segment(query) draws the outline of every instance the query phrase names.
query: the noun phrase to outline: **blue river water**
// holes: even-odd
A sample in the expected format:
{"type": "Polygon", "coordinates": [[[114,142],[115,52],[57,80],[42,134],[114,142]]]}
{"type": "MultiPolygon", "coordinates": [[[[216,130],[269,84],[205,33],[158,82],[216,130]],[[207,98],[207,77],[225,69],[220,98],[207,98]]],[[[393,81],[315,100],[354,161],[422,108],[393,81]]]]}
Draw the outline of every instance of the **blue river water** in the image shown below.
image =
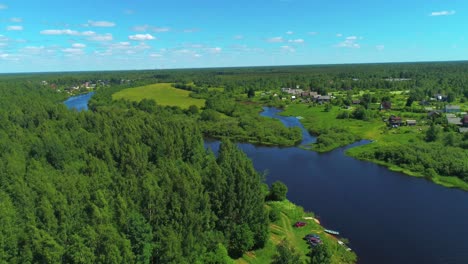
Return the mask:
{"type": "Polygon", "coordinates": [[[89,92],[91,93],[88,93],[71,97],[67,99],[64,103],[67,107],[71,109],[75,109],[79,111],[88,110],[88,102],[90,98],[94,95],[94,92],[89,92]]]}
{"type": "MultiPolygon", "coordinates": [[[[258,171],[267,172],[266,182],[270,184],[278,179],[289,187],[288,199],[295,203],[316,214],[326,228],[337,230],[351,242],[350,247],[358,254],[358,264],[407,264],[418,263],[431,264],[468,263],[468,192],[439,186],[425,180],[390,171],[384,167],[368,162],[360,161],[347,156],[343,153],[347,148],[370,143],[369,141],[362,141],[327,153],[321,154],[296,147],[284,148],[259,146],[241,143],[237,145],[252,159],[254,166],[258,171]]],[[[273,108],[265,108],[261,115],[278,119],[287,126],[300,126],[303,132],[303,144],[314,142],[315,138],[309,135],[297,118],[278,116],[280,110],[273,108]]],[[[219,141],[206,141],[205,145],[215,152],[219,149],[219,141]]],[[[84,102],[67,104],[68,107],[86,104],[88,97],[74,98],[84,102]]]]}

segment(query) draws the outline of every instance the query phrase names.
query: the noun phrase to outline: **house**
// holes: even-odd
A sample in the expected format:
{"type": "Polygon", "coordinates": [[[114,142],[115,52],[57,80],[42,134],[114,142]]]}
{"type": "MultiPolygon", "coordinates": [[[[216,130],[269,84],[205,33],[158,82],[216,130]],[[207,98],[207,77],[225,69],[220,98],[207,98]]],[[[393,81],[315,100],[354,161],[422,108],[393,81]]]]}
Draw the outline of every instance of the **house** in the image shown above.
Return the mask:
{"type": "Polygon", "coordinates": [[[403,122],[402,121],[401,117],[396,116],[392,115],[391,115],[388,120],[389,124],[394,127],[401,126],[403,122]]]}
{"type": "Polygon", "coordinates": [[[462,133],[467,133],[468,131],[468,127],[461,127],[460,129],[459,127],[459,132],[462,133]]]}
{"type": "Polygon", "coordinates": [[[468,127],[468,115],[466,115],[462,118],[461,122],[464,127],[468,127]]]}
{"type": "Polygon", "coordinates": [[[460,112],[460,106],[454,105],[446,105],[444,109],[445,113],[455,113],[460,112]]]}
{"type": "Polygon", "coordinates": [[[390,110],[392,107],[392,105],[390,101],[383,101],[381,104],[380,109],[383,110],[390,110]]]}
{"type": "Polygon", "coordinates": [[[361,103],[361,101],[359,100],[352,100],[352,104],[356,105],[361,103]]]}
{"type": "Polygon", "coordinates": [[[417,121],[415,120],[406,120],[407,127],[408,126],[415,126],[417,123],[417,121]]]}
{"type": "Polygon", "coordinates": [[[454,114],[447,114],[446,116],[447,122],[448,124],[457,125],[461,126],[462,124],[461,119],[454,114]]]}
{"type": "Polygon", "coordinates": [[[428,112],[428,117],[432,118],[436,118],[441,116],[441,113],[438,111],[432,111],[428,112]]]}
{"type": "Polygon", "coordinates": [[[437,101],[445,101],[447,97],[445,95],[439,94],[435,94],[434,97],[437,101]]]}
{"type": "Polygon", "coordinates": [[[316,101],[320,103],[326,102],[330,102],[331,100],[331,96],[327,96],[329,95],[325,96],[319,95],[316,97],[316,101]]]}
{"type": "Polygon", "coordinates": [[[301,95],[303,97],[312,97],[312,98],[318,95],[317,92],[302,92],[301,95]]]}

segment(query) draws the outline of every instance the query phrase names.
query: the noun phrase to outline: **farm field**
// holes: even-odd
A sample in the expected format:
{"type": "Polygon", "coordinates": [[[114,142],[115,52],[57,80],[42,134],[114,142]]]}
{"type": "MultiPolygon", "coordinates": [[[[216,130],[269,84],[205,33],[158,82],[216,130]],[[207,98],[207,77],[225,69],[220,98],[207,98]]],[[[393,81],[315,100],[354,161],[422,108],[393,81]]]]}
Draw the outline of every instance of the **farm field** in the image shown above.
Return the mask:
{"type": "Polygon", "coordinates": [[[157,104],[165,106],[177,106],[186,109],[190,107],[188,106],[194,105],[200,108],[204,106],[206,100],[193,98],[189,96],[190,92],[185,90],[175,88],[169,83],[159,83],[150,85],[133,88],[125,89],[116,93],[112,95],[113,100],[124,99],[138,102],[144,99],[154,99],[157,104]]]}

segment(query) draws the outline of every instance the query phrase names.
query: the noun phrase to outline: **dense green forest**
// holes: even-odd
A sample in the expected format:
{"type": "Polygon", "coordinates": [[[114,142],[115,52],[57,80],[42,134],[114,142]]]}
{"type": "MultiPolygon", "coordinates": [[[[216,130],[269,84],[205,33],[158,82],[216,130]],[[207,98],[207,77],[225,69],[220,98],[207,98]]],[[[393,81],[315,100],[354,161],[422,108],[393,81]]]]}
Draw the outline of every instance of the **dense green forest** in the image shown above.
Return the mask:
{"type": "Polygon", "coordinates": [[[53,91],[21,82],[1,84],[0,91],[0,163],[0,206],[2,213],[0,217],[0,263],[228,263],[228,256],[237,257],[247,250],[262,247],[267,237],[268,217],[264,206],[265,194],[261,175],[254,170],[251,161],[233,144],[227,141],[221,145],[218,158],[204,149],[201,132],[192,121],[172,115],[171,110],[156,106],[153,101],[92,112],[68,111],[61,102],[64,97],[53,91]]]}
{"type": "Polygon", "coordinates": [[[406,101],[397,110],[410,117],[426,115],[417,104],[439,93],[447,96],[447,103],[455,102],[463,104],[468,100],[468,62],[445,63],[383,64],[173,70],[9,75],[0,75],[0,207],[2,211],[0,215],[0,263],[228,263],[248,250],[262,248],[268,239],[268,224],[271,219],[265,205],[268,191],[261,174],[255,171],[250,160],[232,142],[249,142],[262,144],[292,146],[301,141],[299,128],[287,129],[279,121],[258,116],[262,106],[269,105],[287,109],[296,115],[305,116],[304,125],[318,136],[317,148],[329,149],[348,144],[371,134],[379,134],[385,144],[371,144],[353,152],[356,157],[396,165],[428,177],[453,176],[466,183],[468,179],[467,148],[468,137],[457,132],[441,118],[425,120],[430,128],[413,135],[410,130],[381,129],[381,114],[371,106],[393,96],[391,91],[404,91],[406,101]],[[207,100],[203,108],[191,107],[185,110],[175,106],[162,107],[152,100],[138,101],[112,100],[112,94],[124,89],[154,83],[173,83],[176,87],[192,91],[191,96],[207,100]],[[90,111],[79,112],[69,110],[61,103],[68,95],[59,90],[85,81],[102,83],[90,103],[90,111]],[[327,105],[301,105],[283,100],[266,91],[280,91],[280,87],[298,87],[324,94],[330,92],[342,95],[327,105]],[[203,137],[224,139],[217,157],[203,147],[203,137]],[[360,106],[348,113],[343,111],[357,95],[361,100],[360,106]]]}

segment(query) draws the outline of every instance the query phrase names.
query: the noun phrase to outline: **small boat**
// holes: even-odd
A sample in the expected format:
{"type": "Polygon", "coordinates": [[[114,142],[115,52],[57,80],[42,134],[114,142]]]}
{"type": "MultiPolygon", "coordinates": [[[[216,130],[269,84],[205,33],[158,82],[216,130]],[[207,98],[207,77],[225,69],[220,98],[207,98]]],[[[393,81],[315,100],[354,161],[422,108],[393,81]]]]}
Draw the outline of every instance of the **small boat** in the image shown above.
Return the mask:
{"type": "Polygon", "coordinates": [[[339,235],[339,232],[337,231],[325,229],[324,231],[327,233],[335,235],[339,235]]]}

